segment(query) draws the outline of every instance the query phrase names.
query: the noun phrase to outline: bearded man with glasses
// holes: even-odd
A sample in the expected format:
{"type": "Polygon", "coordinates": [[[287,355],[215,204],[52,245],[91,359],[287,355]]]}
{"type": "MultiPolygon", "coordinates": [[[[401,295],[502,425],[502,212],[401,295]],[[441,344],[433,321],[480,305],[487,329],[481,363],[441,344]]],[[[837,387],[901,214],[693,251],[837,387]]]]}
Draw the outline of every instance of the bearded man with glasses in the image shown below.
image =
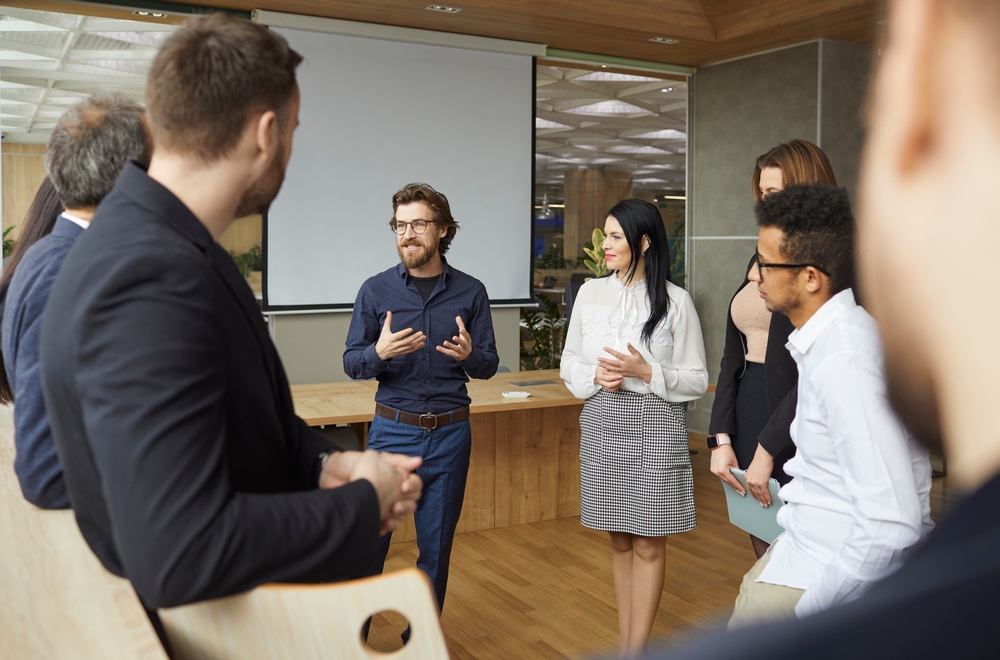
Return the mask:
{"type": "MultiPolygon", "coordinates": [[[[452,267],[444,257],[458,229],[446,196],[426,184],[413,183],[398,191],[392,198],[394,213],[389,225],[395,235],[400,264],[366,280],[357,295],[344,356],[345,372],[353,379],[377,379],[376,414],[369,431],[368,449],[391,450],[424,459],[418,473],[425,487],[414,516],[419,554],[417,565],[432,581],[440,609],[444,603],[452,543],[463,502],[471,449],[470,402],[466,387],[469,377],[487,379],[495,374],[499,363],[487,292],[482,282],[452,267]]],[[[386,534],[371,570],[372,575],[382,572],[391,536],[386,534]]]]}

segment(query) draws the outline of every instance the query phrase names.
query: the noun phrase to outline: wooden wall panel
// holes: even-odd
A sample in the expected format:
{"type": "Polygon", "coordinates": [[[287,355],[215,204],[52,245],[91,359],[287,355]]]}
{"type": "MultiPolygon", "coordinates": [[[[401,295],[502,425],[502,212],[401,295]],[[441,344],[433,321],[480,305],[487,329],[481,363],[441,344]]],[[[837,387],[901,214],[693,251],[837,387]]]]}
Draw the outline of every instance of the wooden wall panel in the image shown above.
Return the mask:
{"type": "Polygon", "coordinates": [[[3,142],[0,148],[2,173],[2,225],[4,230],[12,225],[16,227],[9,236],[14,238],[18,236],[28,210],[40,185],[46,174],[43,161],[46,145],[38,144],[20,144],[3,142]]]}
{"type": "Polygon", "coordinates": [[[496,505],[495,526],[502,527],[532,521],[547,520],[555,517],[557,467],[558,463],[558,444],[542,436],[544,409],[534,409],[497,414],[496,491],[496,505]]]}
{"type": "Polygon", "coordinates": [[[225,250],[241,254],[246,252],[254,245],[262,245],[262,215],[253,215],[235,220],[227,229],[219,239],[219,243],[225,250]]]}
{"type": "Polygon", "coordinates": [[[474,414],[470,419],[473,439],[470,465],[462,515],[457,526],[457,533],[490,529],[494,527],[495,482],[496,422],[497,413],[474,414]]]}
{"type": "Polygon", "coordinates": [[[580,465],[579,456],[581,433],[579,423],[579,416],[583,407],[582,403],[578,406],[570,406],[548,409],[545,421],[545,433],[550,437],[559,439],[559,467],[556,518],[580,515],[580,465]]]}
{"type": "Polygon", "coordinates": [[[620,201],[632,197],[632,173],[608,170],[580,169],[565,172],[564,244],[564,257],[575,263],[578,257],[584,257],[583,245],[591,236],[594,228],[604,228],[607,211],[620,201]]]}

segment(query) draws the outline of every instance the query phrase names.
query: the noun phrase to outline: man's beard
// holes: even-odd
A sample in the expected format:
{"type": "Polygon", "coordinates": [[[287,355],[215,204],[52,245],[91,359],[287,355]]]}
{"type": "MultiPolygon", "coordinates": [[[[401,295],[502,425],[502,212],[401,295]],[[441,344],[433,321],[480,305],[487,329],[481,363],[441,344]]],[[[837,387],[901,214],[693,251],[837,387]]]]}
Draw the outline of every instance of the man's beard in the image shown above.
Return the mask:
{"type": "Polygon", "coordinates": [[[274,158],[265,174],[248,189],[244,193],[236,212],[236,219],[250,215],[266,213],[281,188],[285,175],[285,168],[283,164],[285,160],[285,147],[283,143],[275,154],[274,158]]]}
{"type": "Polygon", "coordinates": [[[784,301],[779,303],[775,302],[769,297],[765,299],[765,306],[769,312],[782,314],[788,316],[790,311],[797,309],[801,304],[801,295],[790,283],[788,287],[788,292],[784,301]]]}
{"type": "MultiPolygon", "coordinates": [[[[884,340],[887,393],[890,404],[904,424],[920,444],[930,450],[939,452],[943,451],[943,438],[938,401],[932,378],[925,368],[913,354],[907,355],[899,346],[904,342],[884,340]]],[[[910,342],[904,344],[910,346],[910,342]]]]}
{"type": "Polygon", "coordinates": [[[419,268],[428,263],[437,252],[439,241],[435,241],[430,245],[425,245],[417,238],[413,238],[402,244],[397,244],[397,251],[404,266],[409,269],[414,269],[419,268]],[[421,246],[421,250],[415,253],[411,253],[404,250],[407,245],[416,245],[421,246]]]}

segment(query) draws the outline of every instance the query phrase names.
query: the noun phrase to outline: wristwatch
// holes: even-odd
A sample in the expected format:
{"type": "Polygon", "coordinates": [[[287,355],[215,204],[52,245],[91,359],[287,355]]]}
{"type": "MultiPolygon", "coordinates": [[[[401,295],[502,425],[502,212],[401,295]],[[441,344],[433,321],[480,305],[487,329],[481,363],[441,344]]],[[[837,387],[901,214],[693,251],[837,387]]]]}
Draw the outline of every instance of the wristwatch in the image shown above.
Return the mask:
{"type": "Polygon", "coordinates": [[[715,434],[707,436],[707,445],[709,449],[714,449],[721,445],[731,445],[731,439],[727,436],[720,436],[715,434]]]}

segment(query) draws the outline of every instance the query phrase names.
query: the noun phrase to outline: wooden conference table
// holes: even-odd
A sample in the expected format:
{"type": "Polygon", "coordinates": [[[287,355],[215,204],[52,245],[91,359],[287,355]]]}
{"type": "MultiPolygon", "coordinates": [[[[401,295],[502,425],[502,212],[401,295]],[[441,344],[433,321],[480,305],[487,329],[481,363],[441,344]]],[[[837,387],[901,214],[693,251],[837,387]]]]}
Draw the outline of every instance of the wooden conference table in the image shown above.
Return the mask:
{"type": "MultiPolygon", "coordinates": [[[[489,380],[471,380],[468,385],[471,402],[472,449],[466,494],[457,532],[476,531],[579,515],[579,416],[583,403],[568,391],[559,376],[558,369],[499,373],[489,380]],[[513,390],[528,391],[532,395],[525,399],[506,399],[500,393],[513,390]]],[[[364,442],[368,424],[374,417],[375,381],[327,383],[291,386],[296,413],[312,426],[343,424],[353,424],[364,442]]],[[[411,520],[393,534],[393,542],[416,540],[411,520]]]]}

